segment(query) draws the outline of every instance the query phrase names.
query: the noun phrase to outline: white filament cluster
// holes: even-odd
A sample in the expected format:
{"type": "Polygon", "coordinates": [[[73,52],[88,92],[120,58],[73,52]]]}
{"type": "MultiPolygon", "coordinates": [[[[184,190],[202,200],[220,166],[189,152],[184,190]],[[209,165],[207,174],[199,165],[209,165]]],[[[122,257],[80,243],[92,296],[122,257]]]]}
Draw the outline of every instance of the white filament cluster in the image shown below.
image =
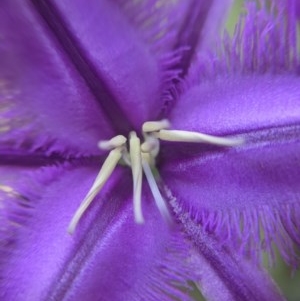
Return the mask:
{"type": "Polygon", "coordinates": [[[142,191],[143,171],[146,178],[158,209],[166,221],[171,221],[171,217],[164,199],[161,194],[152,171],[155,166],[155,159],[159,152],[159,140],[179,142],[208,143],[221,146],[235,146],[244,142],[239,138],[227,138],[208,135],[197,132],[173,130],[169,130],[170,124],[167,119],[160,121],[149,121],[144,123],[142,127],[144,141],[141,145],[140,139],[135,132],[131,132],[129,136],[129,152],[126,145],[127,138],[121,135],[116,136],[109,140],[99,142],[98,147],[104,150],[110,151],[89,191],[79,207],[76,211],[68,227],[68,232],[72,234],[85,211],[86,211],[90,204],[103,187],[113,172],[115,168],[121,159],[132,169],[133,190],[133,208],[135,221],[140,224],[145,222],[142,211],[142,191]]]}

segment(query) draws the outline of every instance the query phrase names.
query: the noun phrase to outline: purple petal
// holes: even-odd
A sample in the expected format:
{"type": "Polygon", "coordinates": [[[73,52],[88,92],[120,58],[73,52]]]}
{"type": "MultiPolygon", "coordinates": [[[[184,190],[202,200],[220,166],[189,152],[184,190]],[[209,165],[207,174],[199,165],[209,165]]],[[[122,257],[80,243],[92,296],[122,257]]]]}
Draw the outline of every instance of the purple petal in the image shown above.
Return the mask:
{"type": "Polygon", "coordinates": [[[165,144],[164,154],[168,154],[169,161],[162,159],[161,176],[177,198],[179,206],[190,212],[201,225],[209,232],[216,232],[218,237],[229,244],[241,247],[242,252],[250,250],[252,256],[258,256],[256,245],[272,254],[272,242],[275,241],[286,260],[295,266],[297,259],[293,247],[293,243],[300,245],[298,235],[300,211],[299,169],[300,153],[299,135],[300,113],[300,80],[295,76],[289,75],[224,78],[193,87],[183,95],[178,105],[173,111],[170,119],[175,129],[183,129],[221,135],[239,134],[245,137],[245,144],[237,148],[227,149],[207,147],[195,144],[165,144]],[[263,229],[265,237],[260,246],[260,225],[263,229]]]}
{"type": "Polygon", "coordinates": [[[220,149],[192,144],[165,145],[164,156],[168,154],[169,161],[162,159],[162,175],[164,180],[171,189],[178,201],[178,206],[189,213],[210,233],[215,233],[221,241],[255,258],[260,256],[259,250],[265,250],[274,257],[272,243],[276,243],[286,261],[297,266],[298,260],[295,249],[300,246],[299,233],[300,208],[299,203],[299,166],[300,80],[294,62],[298,60],[295,51],[295,36],[280,24],[290,15],[289,26],[296,26],[293,17],[294,12],[282,3],[276,2],[272,12],[277,11],[273,19],[264,7],[258,13],[253,3],[248,5],[248,14],[242,31],[238,28],[232,47],[226,55],[225,62],[229,62],[229,67],[224,67],[219,59],[209,61],[195,67],[188,80],[176,107],[171,111],[170,120],[174,129],[196,131],[218,135],[243,135],[246,140],[244,145],[235,149],[220,149]],[[276,50],[270,56],[265,53],[269,49],[276,50]],[[263,241],[261,237],[261,228],[264,232],[263,241]],[[287,39],[281,39],[285,34],[287,39]],[[254,18],[258,23],[253,23],[254,18]]]}
{"type": "Polygon", "coordinates": [[[219,37],[220,32],[219,31],[222,26],[232,1],[230,0],[222,1],[208,1],[210,0],[199,1],[195,0],[190,4],[189,10],[179,31],[176,46],[177,47],[187,46],[189,49],[184,54],[181,60],[180,65],[182,72],[182,77],[185,77],[189,70],[192,61],[196,52],[201,49],[205,49],[211,45],[213,40],[219,37]]]}
{"type": "Polygon", "coordinates": [[[299,183],[300,179],[299,172],[300,152],[299,128],[277,130],[272,136],[272,130],[265,132],[256,132],[253,137],[260,138],[236,150],[221,151],[213,150],[209,152],[198,150],[198,155],[189,156],[188,152],[180,154],[187,159],[169,161],[162,166],[161,175],[167,185],[172,191],[178,202],[178,206],[190,214],[208,233],[215,233],[221,241],[237,248],[253,257],[259,256],[259,249],[264,250],[273,255],[272,242],[276,243],[286,261],[293,265],[297,265],[297,256],[293,247],[294,243],[300,246],[299,235],[300,206],[299,201],[300,196],[299,183]],[[264,238],[261,244],[261,238],[260,227],[264,232],[264,238]]]}
{"type": "Polygon", "coordinates": [[[127,181],[130,177],[129,170],[118,170],[107,184],[100,196],[97,196],[92,205],[81,221],[73,236],[67,235],[67,226],[77,207],[92,183],[97,171],[94,167],[66,166],[47,168],[30,175],[32,180],[36,174],[36,181],[45,183],[40,199],[34,198],[30,199],[30,208],[23,208],[22,212],[28,211],[30,217],[25,220],[14,235],[12,243],[6,248],[6,255],[3,259],[5,263],[1,270],[1,289],[0,296],[2,300],[84,300],[140,300],[144,298],[148,300],[174,300],[173,295],[182,300],[190,300],[179,288],[184,286],[183,280],[191,279],[194,273],[188,261],[188,250],[181,235],[174,229],[170,229],[162,220],[146,188],[143,200],[143,208],[147,222],[144,226],[135,224],[132,212],[131,195],[131,186],[127,181]]]}
{"type": "Polygon", "coordinates": [[[240,74],[266,74],[271,73],[275,74],[291,72],[299,73],[299,56],[298,43],[299,37],[297,34],[298,21],[295,14],[295,6],[298,0],[289,0],[285,1],[273,1],[271,6],[268,1],[261,1],[259,5],[254,1],[245,1],[245,14],[242,14],[235,28],[235,31],[232,38],[228,33],[206,52],[199,53],[198,59],[199,63],[194,65],[189,72],[189,82],[194,81],[201,82],[213,78],[217,78],[221,75],[240,74]]]}
{"type": "MultiPolygon", "coordinates": [[[[178,37],[178,32],[182,26],[183,21],[193,2],[193,0],[179,1],[173,1],[147,0],[143,1],[125,0],[114,0],[122,10],[122,11],[132,25],[138,29],[142,38],[158,56],[163,55],[168,52],[172,51],[178,37]]],[[[202,1],[198,1],[202,6],[202,1]]]]}
{"type": "Polygon", "coordinates": [[[221,1],[214,1],[202,0],[198,1],[192,0],[181,1],[179,0],[171,1],[147,0],[143,1],[125,0],[114,0],[122,9],[132,24],[139,29],[145,40],[152,46],[155,51],[164,52],[185,46],[196,48],[189,52],[193,54],[195,49],[204,48],[210,44],[211,39],[215,39],[227,16],[227,12],[232,4],[232,0],[221,1]]]}
{"type": "Polygon", "coordinates": [[[34,1],[36,8],[49,25],[87,82],[116,129],[121,133],[126,132],[135,128],[140,129],[141,124],[153,114],[154,106],[157,102],[160,91],[161,70],[158,61],[144,42],[137,31],[128,21],[121,11],[113,1],[89,1],[77,0],[75,1],[51,1],[46,2],[34,1]]]}
{"type": "MultiPolygon", "coordinates": [[[[85,215],[73,237],[67,234],[66,229],[72,215],[91,184],[97,171],[94,167],[75,167],[65,166],[23,171],[11,170],[5,184],[10,185],[27,200],[26,206],[9,207],[10,211],[26,217],[10,230],[10,244],[6,245],[1,254],[1,300],[36,300],[51,299],[80,300],[84,299],[97,300],[109,299],[116,300],[174,300],[174,296],[182,300],[191,300],[186,294],[175,286],[183,288],[187,279],[199,283],[203,293],[212,300],[281,300],[272,284],[268,281],[263,272],[239,258],[230,255],[211,238],[204,236],[195,240],[196,250],[175,230],[166,227],[146,190],[143,206],[147,224],[141,226],[134,223],[128,183],[123,177],[129,175],[127,171],[117,171],[101,195],[96,198],[92,206],[85,215]],[[25,184],[26,192],[21,184],[26,176],[31,180],[25,184]],[[114,187],[124,197],[111,192],[114,187]],[[11,181],[19,177],[19,182],[11,181]]],[[[188,235],[199,232],[193,230],[194,225],[184,221],[188,235]]]]}
{"type": "Polygon", "coordinates": [[[300,15],[300,3],[298,0],[296,3],[296,15],[299,19],[300,15]]]}
{"type": "MultiPolygon", "coordinates": [[[[164,89],[161,100],[163,105],[159,114],[158,119],[166,118],[170,111],[176,104],[178,100],[177,86],[187,74],[192,66],[192,64],[195,60],[195,57],[198,52],[202,53],[206,49],[215,44],[215,42],[220,36],[220,29],[223,27],[226,16],[232,2],[231,0],[219,1],[205,1],[192,0],[190,1],[180,1],[176,2],[176,12],[183,19],[177,24],[180,25],[171,30],[175,35],[172,43],[175,59],[173,57],[173,64],[169,64],[169,73],[173,70],[173,76],[164,89]]],[[[171,19],[173,21],[173,15],[171,19]]]]}
{"type": "Polygon", "coordinates": [[[45,26],[43,21],[36,15],[27,1],[14,1],[2,1],[0,7],[0,33],[1,37],[0,56],[0,69],[1,149],[2,155],[8,151],[21,152],[42,152],[47,156],[57,153],[64,156],[71,156],[90,155],[99,153],[97,146],[98,140],[111,137],[112,132],[101,110],[79,74],[60,47],[52,34],[45,26]]]}
{"type": "Polygon", "coordinates": [[[172,198],[171,204],[177,216],[184,226],[186,232],[195,244],[195,248],[199,255],[194,257],[194,262],[201,266],[200,277],[201,277],[200,286],[201,291],[207,300],[216,301],[227,301],[231,300],[250,301],[267,301],[284,300],[276,287],[272,281],[263,270],[249,261],[242,257],[237,255],[235,250],[230,250],[230,252],[216,241],[212,235],[207,235],[199,225],[195,224],[185,212],[181,211],[178,207],[176,199],[168,192],[168,196],[172,198]]]}
{"type": "Polygon", "coordinates": [[[7,249],[10,249],[15,234],[19,228],[29,216],[31,205],[29,199],[37,196],[37,187],[35,187],[36,191],[31,192],[27,189],[33,185],[31,180],[28,176],[32,168],[28,167],[8,166],[2,165],[0,169],[1,170],[0,177],[0,198],[1,202],[0,211],[0,262],[1,268],[6,261],[5,259],[7,255],[7,249]],[[26,208],[28,210],[22,210],[26,208]]]}
{"type": "Polygon", "coordinates": [[[174,129],[197,131],[209,134],[224,135],[244,133],[261,129],[267,129],[290,125],[299,124],[300,120],[300,78],[292,74],[290,75],[264,75],[232,76],[222,77],[196,85],[187,90],[180,98],[177,104],[169,118],[174,129]]]}

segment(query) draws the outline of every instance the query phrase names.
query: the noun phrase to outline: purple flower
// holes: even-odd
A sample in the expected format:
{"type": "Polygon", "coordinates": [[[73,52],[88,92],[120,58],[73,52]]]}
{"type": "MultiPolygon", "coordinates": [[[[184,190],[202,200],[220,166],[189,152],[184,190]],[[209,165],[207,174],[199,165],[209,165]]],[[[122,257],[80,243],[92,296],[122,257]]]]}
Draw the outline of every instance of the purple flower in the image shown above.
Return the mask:
{"type": "Polygon", "coordinates": [[[247,1],[247,12],[238,24],[233,38],[226,36],[215,41],[230,1],[188,0],[184,1],[66,0],[2,0],[0,6],[0,158],[1,162],[0,195],[0,300],[51,300],[191,300],[189,292],[196,284],[208,300],[284,300],[261,266],[261,254],[266,251],[271,261],[275,259],[274,244],[288,264],[297,268],[300,239],[300,172],[300,86],[296,25],[297,11],[295,1],[260,1],[260,7],[253,1],[247,1]],[[166,120],[161,129],[154,129],[160,122],[152,124],[148,133],[146,122],[166,120]],[[77,216],[83,200],[92,203],[77,216]],[[117,135],[124,135],[115,144],[106,142],[117,135]],[[136,135],[145,140],[141,146],[136,135]],[[142,178],[143,169],[147,177],[142,178]]]}

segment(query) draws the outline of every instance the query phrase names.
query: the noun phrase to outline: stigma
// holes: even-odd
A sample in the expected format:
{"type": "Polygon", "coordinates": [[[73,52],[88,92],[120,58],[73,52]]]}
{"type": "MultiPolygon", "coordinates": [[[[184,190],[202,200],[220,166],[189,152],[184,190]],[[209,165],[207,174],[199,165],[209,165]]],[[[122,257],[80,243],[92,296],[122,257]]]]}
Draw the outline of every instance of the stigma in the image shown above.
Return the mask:
{"type": "Polygon", "coordinates": [[[145,122],[142,127],[143,142],[134,131],[130,133],[128,139],[122,135],[118,135],[109,140],[99,141],[98,146],[101,150],[109,151],[108,155],[103,164],[90,189],[74,214],[68,227],[68,233],[73,234],[80,220],[91,203],[111,176],[114,170],[119,163],[124,163],[130,168],[132,173],[133,193],[133,210],[135,222],[142,225],[145,221],[142,209],[142,186],[144,175],[154,199],[156,205],[161,215],[167,223],[172,223],[172,218],[165,201],[158,186],[154,171],[156,170],[155,161],[160,149],[160,141],[184,142],[197,143],[206,143],[221,146],[237,146],[244,142],[242,138],[220,137],[204,134],[199,132],[176,130],[171,130],[171,125],[168,120],[152,121],[145,122]]]}

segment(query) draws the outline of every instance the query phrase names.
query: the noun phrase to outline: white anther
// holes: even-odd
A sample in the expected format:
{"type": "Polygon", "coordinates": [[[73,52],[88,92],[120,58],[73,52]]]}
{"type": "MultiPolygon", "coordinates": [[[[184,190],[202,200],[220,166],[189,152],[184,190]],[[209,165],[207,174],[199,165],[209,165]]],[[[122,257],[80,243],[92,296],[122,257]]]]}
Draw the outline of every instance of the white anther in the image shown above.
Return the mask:
{"type": "Polygon", "coordinates": [[[197,132],[186,131],[174,130],[161,130],[157,133],[153,133],[153,135],[161,140],[179,142],[205,143],[206,143],[223,146],[236,146],[241,144],[245,141],[241,138],[218,137],[201,133],[197,132]]]}
{"type": "Polygon", "coordinates": [[[80,219],[95,197],[99,192],[107,181],[111,175],[122,155],[122,148],[116,148],[110,152],[108,156],[104,162],[91,188],[84,199],[72,218],[72,219],[68,227],[68,231],[71,235],[73,233],[80,219]]]}
{"type": "Polygon", "coordinates": [[[143,170],[149,185],[151,191],[155,201],[156,205],[158,208],[161,214],[168,223],[172,223],[172,219],[168,209],[164,200],[160,192],[148,162],[150,158],[148,157],[151,156],[147,153],[142,153],[142,162],[143,170]]]}
{"type": "Polygon", "coordinates": [[[151,132],[155,132],[160,130],[169,128],[170,126],[170,124],[168,120],[164,119],[165,120],[157,121],[149,121],[144,123],[142,127],[142,131],[145,133],[151,132]]]}
{"type": "Polygon", "coordinates": [[[136,223],[144,223],[144,220],[142,212],[141,200],[142,178],[142,172],[141,149],[140,140],[137,136],[135,132],[131,132],[129,141],[130,147],[130,157],[132,174],[133,182],[133,202],[134,216],[136,223]]]}
{"type": "Polygon", "coordinates": [[[126,143],[127,139],[122,135],[118,135],[109,140],[103,140],[98,142],[98,147],[103,150],[111,150],[118,147],[122,146],[126,143]]]}

